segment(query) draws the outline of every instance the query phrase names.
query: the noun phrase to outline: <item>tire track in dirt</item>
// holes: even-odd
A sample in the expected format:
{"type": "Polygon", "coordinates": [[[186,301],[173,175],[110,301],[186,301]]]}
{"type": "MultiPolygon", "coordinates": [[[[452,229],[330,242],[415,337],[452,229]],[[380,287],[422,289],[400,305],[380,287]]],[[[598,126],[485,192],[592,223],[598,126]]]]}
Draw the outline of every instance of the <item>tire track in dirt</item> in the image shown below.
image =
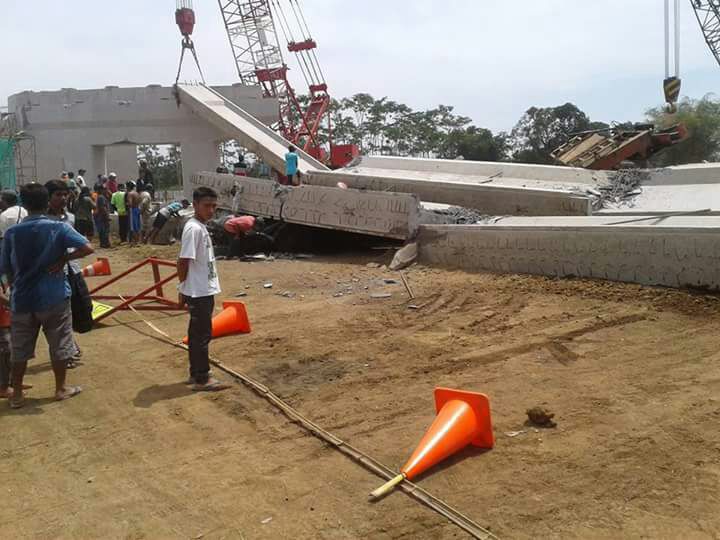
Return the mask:
{"type": "Polygon", "coordinates": [[[506,361],[512,357],[529,353],[542,349],[549,350],[553,353],[561,355],[563,361],[578,360],[571,355],[576,355],[560,342],[569,342],[579,337],[605,329],[619,327],[646,320],[648,314],[642,313],[623,316],[591,324],[578,328],[537,339],[531,339],[522,343],[513,345],[509,347],[490,347],[491,351],[483,353],[470,353],[457,357],[453,361],[432,366],[426,366],[421,369],[414,369],[415,374],[442,371],[449,368],[456,369],[462,363],[467,363],[471,362],[475,365],[484,365],[506,361]]]}

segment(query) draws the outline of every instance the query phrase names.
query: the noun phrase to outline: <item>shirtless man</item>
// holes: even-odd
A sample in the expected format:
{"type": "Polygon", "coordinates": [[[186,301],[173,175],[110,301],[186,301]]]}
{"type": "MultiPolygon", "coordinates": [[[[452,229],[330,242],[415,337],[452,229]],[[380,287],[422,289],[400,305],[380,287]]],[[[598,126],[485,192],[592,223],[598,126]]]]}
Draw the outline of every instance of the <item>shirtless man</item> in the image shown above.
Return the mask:
{"type": "Polygon", "coordinates": [[[130,181],[127,186],[127,203],[129,219],[130,245],[137,245],[141,240],[140,236],[142,228],[141,210],[140,207],[142,199],[141,195],[137,192],[136,185],[130,181]]]}

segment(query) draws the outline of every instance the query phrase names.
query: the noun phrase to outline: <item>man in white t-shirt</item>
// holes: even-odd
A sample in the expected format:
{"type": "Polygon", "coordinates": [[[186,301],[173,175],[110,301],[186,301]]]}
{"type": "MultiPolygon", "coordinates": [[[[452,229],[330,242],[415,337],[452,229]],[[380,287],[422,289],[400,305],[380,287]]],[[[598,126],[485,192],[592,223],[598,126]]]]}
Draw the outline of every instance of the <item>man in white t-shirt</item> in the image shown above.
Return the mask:
{"type": "Polygon", "coordinates": [[[208,187],[198,187],[193,194],[193,204],[195,215],[184,226],[180,253],[177,264],[179,284],[179,303],[189,306],[190,318],[188,330],[188,337],[190,372],[190,382],[194,391],[216,391],[226,389],[230,386],[210,377],[209,346],[212,335],[212,316],[214,309],[214,296],[220,293],[220,289],[212,241],[205,225],[209,220],[213,218],[217,208],[217,193],[208,187]]]}
{"type": "Polygon", "coordinates": [[[22,207],[18,205],[18,198],[16,192],[9,190],[3,190],[0,194],[0,239],[4,238],[4,234],[10,227],[19,223],[28,215],[27,211],[22,207]]]}
{"type": "Polygon", "coordinates": [[[84,169],[79,169],[78,172],[76,179],[76,183],[77,187],[81,189],[86,186],[86,181],[85,183],[84,175],[86,174],[86,170],[84,169]]]}

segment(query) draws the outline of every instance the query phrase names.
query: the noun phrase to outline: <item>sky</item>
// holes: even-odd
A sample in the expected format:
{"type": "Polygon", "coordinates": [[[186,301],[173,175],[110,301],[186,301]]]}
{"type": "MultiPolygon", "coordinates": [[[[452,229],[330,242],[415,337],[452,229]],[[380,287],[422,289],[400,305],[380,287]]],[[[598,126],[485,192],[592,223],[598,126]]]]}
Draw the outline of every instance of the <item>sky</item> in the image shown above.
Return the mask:
{"type": "MultiPolygon", "coordinates": [[[[664,51],[662,0],[400,0],[299,0],[318,49],[317,53],[333,98],[364,92],[402,102],[415,109],[426,109],[442,104],[455,106],[455,112],[471,118],[476,125],[497,131],[511,129],[528,107],[575,103],[594,120],[613,121],[642,120],[645,109],[663,103],[664,51]]],[[[6,105],[8,96],[23,90],[51,90],[69,87],[77,89],[174,83],[180,52],[180,34],[174,23],[175,0],[33,0],[2,0],[0,19],[0,106],[6,105]]],[[[194,0],[197,22],[194,40],[208,83],[227,84],[239,81],[217,0],[194,0]]],[[[705,43],[689,1],[682,1],[681,25],[683,96],[699,98],[718,89],[720,69],[705,43]]],[[[304,84],[293,58],[287,58],[297,92],[304,93],[304,84]]],[[[187,60],[182,79],[192,80],[200,78],[187,60]]]]}

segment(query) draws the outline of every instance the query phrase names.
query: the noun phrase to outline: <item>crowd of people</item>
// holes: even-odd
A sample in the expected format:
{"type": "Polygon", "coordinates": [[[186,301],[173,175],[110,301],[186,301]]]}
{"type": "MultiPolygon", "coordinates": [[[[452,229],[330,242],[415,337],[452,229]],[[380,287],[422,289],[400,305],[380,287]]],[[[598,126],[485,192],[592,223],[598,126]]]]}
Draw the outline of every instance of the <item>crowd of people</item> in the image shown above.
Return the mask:
{"type": "MultiPolygon", "coordinates": [[[[155,212],[154,202],[155,194],[152,182],[153,175],[145,162],[141,162],[137,180],[120,183],[115,172],[108,175],[98,175],[92,190],[84,178],[86,171],[81,168],[76,176],[73,172],[63,172],[60,176],[67,193],[66,213],[71,218],[71,224],[78,232],[91,241],[97,236],[100,248],[110,248],[111,215],[117,214],[119,243],[134,245],[154,242],[158,234],[168,220],[179,215],[180,211],[191,206],[188,200],[170,202],[155,212]]],[[[12,220],[18,218],[17,211],[22,212],[21,206],[4,217],[0,213],[0,230],[12,224],[12,220]]],[[[8,203],[7,207],[15,207],[15,203],[8,203]]],[[[0,212],[4,210],[0,201],[0,212]]]]}
{"type": "MultiPolygon", "coordinates": [[[[190,205],[188,200],[171,202],[158,210],[153,220],[152,172],[141,162],[138,181],[118,182],[117,174],[99,175],[91,189],[85,178],[86,171],[66,172],[44,184],[33,183],[22,186],[19,193],[7,190],[0,193],[0,398],[7,398],[11,408],[21,408],[25,403],[25,391],[32,387],[24,381],[28,361],[34,358],[37,339],[41,328],[46,338],[55,381],[54,399],[61,401],[80,394],[82,388],[66,384],[66,371],[75,367],[83,355],[72,331],[88,331],[92,326],[92,303],[77,260],[95,252],[91,242],[97,233],[100,248],[109,248],[111,215],[117,212],[120,243],[138,244],[152,242],[168,221],[190,205]],[[87,296],[87,305],[74,301],[78,292],[87,296]],[[82,320],[83,316],[90,320],[86,330],[82,320]],[[76,307],[89,308],[84,316],[76,307]]],[[[190,315],[188,334],[190,377],[188,381],[194,391],[218,391],[228,387],[211,376],[208,351],[211,335],[214,298],[220,291],[212,239],[206,226],[215,215],[218,195],[210,188],[201,187],[193,192],[194,215],[183,228],[181,249],[177,264],[179,284],[178,304],[188,307],[190,315]]],[[[238,241],[260,235],[262,221],[246,216],[228,218],[223,224],[224,231],[238,241]]],[[[288,183],[292,184],[297,172],[297,155],[291,146],[286,157],[288,183]]],[[[242,159],[235,168],[235,174],[242,175],[246,168],[242,159]]]]}
{"type": "MultiPolygon", "coordinates": [[[[43,184],[33,183],[21,186],[20,197],[13,191],[0,191],[0,398],[7,398],[11,408],[18,409],[25,405],[25,391],[32,387],[24,381],[28,362],[34,357],[39,330],[43,331],[47,341],[55,382],[54,400],[61,401],[76,396],[83,389],[66,384],[66,371],[75,367],[82,354],[73,332],[79,325],[75,297],[78,290],[87,294],[90,329],[92,305],[77,260],[95,252],[90,242],[94,230],[99,231],[101,248],[106,246],[110,212],[114,208],[126,216],[124,231],[129,242],[139,242],[143,237],[142,225],[151,196],[146,188],[140,193],[135,183],[112,185],[113,174],[93,188],[94,198],[86,184],[77,190],[70,185],[70,174],[43,184]]],[[[218,391],[228,387],[210,376],[208,349],[211,333],[214,298],[220,291],[213,246],[205,224],[214,216],[217,206],[217,194],[209,188],[200,188],[193,193],[194,216],[183,229],[181,253],[178,260],[179,304],[189,307],[189,345],[190,383],[194,391],[218,391]]],[[[153,236],[170,218],[189,206],[189,201],[171,203],[159,210],[148,236],[153,236]]]]}

